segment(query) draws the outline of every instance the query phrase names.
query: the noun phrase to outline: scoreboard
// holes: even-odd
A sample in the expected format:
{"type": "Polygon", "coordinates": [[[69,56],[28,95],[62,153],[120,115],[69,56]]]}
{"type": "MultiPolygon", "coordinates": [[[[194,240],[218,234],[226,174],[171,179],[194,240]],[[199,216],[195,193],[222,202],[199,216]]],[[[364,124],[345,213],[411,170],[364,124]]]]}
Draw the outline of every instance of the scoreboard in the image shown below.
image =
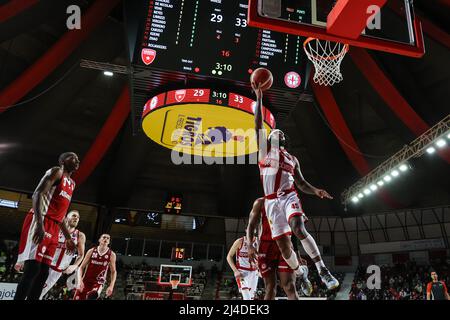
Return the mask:
{"type": "Polygon", "coordinates": [[[295,36],[249,27],[247,23],[248,0],[127,0],[125,13],[130,47],[130,57],[133,64],[161,70],[181,72],[191,74],[234,81],[249,82],[249,77],[253,70],[260,67],[268,68],[274,74],[274,87],[288,90],[293,89],[299,90],[304,79],[307,59],[303,51],[303,38],[295,36]],[[130,26],[134,26],[135,32],[130,32],[130,26]]]}

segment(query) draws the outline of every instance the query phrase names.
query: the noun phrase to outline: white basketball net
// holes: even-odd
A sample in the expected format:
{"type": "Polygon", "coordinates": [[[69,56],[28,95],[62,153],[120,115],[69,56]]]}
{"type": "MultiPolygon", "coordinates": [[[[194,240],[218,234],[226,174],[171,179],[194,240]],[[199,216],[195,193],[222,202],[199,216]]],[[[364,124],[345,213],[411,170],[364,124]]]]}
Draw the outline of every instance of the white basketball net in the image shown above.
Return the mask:
{"type": "Polygon", "coordinates": [[[315,74],[313,78],[314,82],[326,86],[331,86],[342,81],[343,77],[340,70],[341,63],[349,48],[348,44],[339,43],[316,39],[317,38],[308,38],[304,44],[304,49],[308,57],[313,63],[315,67],[315,74]]]}

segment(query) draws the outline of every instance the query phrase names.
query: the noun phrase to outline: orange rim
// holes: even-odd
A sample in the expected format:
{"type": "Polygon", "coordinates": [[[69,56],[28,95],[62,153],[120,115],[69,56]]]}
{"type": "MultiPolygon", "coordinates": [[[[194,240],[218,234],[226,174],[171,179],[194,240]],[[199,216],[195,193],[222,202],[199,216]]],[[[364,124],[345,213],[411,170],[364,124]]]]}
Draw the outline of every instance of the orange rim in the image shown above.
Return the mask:
{"type": "Polygon", "coordinates": [[[347,53],[349,49],[349,45],[347,44],[343,44],[344,48],[343,49],[339,54],[330,56],[328,57],[318,56],[314,55],[311,53],[306,49],[308,44],[313,40],[320,41],[320,39],[311,37],[310,37],[306,39],[303,45],[305,52],[312,58],[316,60],[337,60],[347,53]]]}

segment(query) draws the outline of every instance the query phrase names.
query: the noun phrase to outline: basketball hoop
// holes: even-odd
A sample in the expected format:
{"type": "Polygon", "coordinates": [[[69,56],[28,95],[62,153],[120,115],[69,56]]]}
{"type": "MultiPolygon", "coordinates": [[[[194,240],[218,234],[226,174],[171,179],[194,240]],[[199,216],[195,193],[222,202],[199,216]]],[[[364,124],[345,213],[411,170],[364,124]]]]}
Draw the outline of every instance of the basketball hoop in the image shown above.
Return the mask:
{"type": "Polygon", "coordinates": [[[172,279],[171,278],[170,282],[173,290],[176,290],[178,286],[179,282],[180,284],[180,279],[174,279],[176,278],[172,279]]]}
{"type": "Polygon", "coordinates": [[[349,49],[349,45],[341,43],[322,40],[314,38],[308,38],[304,43],[304,49],[310,61],[312,61],[315,67],[315,74],[313,78],[314,82],[326,86],[331,86],[342,81],[343,77],[340,70],[341,63],[349,49]]]}

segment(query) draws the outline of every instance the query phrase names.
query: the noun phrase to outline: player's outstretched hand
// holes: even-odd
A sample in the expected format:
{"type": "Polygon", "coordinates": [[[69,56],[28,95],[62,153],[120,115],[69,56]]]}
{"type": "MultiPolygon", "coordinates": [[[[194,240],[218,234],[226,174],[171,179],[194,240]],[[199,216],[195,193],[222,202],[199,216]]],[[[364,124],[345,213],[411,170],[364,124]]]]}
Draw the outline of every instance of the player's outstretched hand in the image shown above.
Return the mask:
{"type": "Polygon", "coordinates": [[[322,199],[330,199],[330,200],[334,198],[326,191],[321,189],[316,189],[315,191],[315,195],[321,198],[322,199]]]}
{"type": "Polygon", "coordinates": [[[108,297],[112,296],[113,292],[113,288],[112,287],[108,287],[106,291],[106,296],[108,297]]]}
{"type": "Polygon", "coordinates": [[[251,82],[252,89],[253,89],[255,93],[257,98],[262,98],[263,92],[261,89],[261,84],[259,83],[257,84],[253,82],[251,82]]]}
{"type": "Polygon", "coordinates": [[[20,273],[21,272],[22,272],[24,265],[23,263],[16,263],[14,266],[15,271],[20,273]]]}

